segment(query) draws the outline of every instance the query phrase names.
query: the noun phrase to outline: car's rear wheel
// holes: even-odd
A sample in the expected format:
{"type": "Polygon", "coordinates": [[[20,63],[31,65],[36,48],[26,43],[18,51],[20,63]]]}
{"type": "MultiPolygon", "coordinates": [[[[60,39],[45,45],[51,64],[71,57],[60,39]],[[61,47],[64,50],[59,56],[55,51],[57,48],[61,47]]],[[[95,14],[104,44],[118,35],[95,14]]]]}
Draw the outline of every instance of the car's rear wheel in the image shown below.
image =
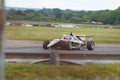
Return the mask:
{"type": "Polygon", "coordinates": [[[94,50],[95,46],[95,45],[94,41],[88,41],[87,44],[87,49],[90,50],[94,50]]]}
{"type": "Polygon", "coordinates": [[[43,47],[44,49],[48,49],[47,45],[49,44],[49,41],[44,41],[43,43],[43,47]]]}

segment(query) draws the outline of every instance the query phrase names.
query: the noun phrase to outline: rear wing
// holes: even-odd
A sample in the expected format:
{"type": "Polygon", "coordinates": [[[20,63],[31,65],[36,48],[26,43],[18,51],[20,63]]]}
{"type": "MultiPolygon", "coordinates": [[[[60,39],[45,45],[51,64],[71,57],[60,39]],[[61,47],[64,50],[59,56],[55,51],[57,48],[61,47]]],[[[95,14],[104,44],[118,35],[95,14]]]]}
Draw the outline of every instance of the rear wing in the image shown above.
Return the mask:
{"type": "Polygon", "coordinates": [[[89,41],[93,41],[93,36],[80,35],[76,35],[76,37],[80,38],[80,39],[85,41],[87,39],[89,41]]]}

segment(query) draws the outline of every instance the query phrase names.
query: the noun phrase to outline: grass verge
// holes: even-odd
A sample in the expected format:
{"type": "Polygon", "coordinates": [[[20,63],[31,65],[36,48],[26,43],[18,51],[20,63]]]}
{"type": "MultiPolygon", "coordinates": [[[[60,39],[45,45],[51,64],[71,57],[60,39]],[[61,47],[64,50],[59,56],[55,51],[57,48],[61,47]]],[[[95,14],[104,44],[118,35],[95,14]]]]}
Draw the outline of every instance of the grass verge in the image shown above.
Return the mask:
{"type": "Polygon", "coordinates": [[[78,65],[63,65],[57,66],[42,64],[25,64],[11,63],[7,63],[6,66],[6,80],[25,80],[23,79],[32,80],[52,80],[50,79],[57,80],[59,79],[54,79],[55,78],[60,78],[59,80],[68,80],[66,79],[70,78],[70,80],[80,79],[85,80],[95,80],[96,77],[100,77],[100,79],[98,80],[106,80],[105,78],[109,77],[110,79],[111,80],[116,80],[113,78],[120,76],[120,64],[92,64],[80,66],[78,65]]]}
{"type": "Polygon", "coordinates": [[[74,34],[78,34],[93,35],[94,37],[94,41],[97,43],[120,43],[120,30],[118,29],[112,29],[96,28],[53,28],[37,27],[18,27],[8,26],[10,27],[6,27],[6,39],[15,40],[39,40],[37,41],[51,40],[55,38],[59,38],[63,36],[61,35],[68,34],[71,32],[76,33],[74,34]]]}

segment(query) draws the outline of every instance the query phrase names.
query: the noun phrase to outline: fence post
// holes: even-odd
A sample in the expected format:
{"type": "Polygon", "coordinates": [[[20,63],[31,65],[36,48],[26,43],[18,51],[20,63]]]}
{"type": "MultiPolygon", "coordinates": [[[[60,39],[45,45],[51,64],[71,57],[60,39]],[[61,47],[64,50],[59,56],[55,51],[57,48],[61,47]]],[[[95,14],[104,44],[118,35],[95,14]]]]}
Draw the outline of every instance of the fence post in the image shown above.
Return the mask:
{"type": "Polygon", "coordinates": [[[4,23],[5,19],[4,13],[5,15],[4,11],[5,13],[4,4],[4,0],[0,0],[0,80],[5,80],[4,71],[4,66],[5,68],[4,64],[5,60],[4,62],[4,49],[3,45],[4,41],[4,25],[5,21],[4,23]]]}
{"type": "Polygon", "coordinates": [[[58,66],[56,65],[59,65],[59,53],[57,51],[51,50],[50,53],[50,64],[58,66]]]}

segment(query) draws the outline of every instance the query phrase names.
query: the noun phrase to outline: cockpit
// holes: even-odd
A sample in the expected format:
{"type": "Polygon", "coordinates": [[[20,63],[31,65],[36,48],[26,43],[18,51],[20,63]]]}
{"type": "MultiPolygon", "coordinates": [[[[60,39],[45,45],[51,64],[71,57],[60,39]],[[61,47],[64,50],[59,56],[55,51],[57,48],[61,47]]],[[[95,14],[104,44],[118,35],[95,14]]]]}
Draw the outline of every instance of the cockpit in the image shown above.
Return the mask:
{"type": "Polygon", "coordinates": [[[63,39],[66,40],[71,40],[72,38],[72,36],[68,35],[63,36],[63,39]]]}

